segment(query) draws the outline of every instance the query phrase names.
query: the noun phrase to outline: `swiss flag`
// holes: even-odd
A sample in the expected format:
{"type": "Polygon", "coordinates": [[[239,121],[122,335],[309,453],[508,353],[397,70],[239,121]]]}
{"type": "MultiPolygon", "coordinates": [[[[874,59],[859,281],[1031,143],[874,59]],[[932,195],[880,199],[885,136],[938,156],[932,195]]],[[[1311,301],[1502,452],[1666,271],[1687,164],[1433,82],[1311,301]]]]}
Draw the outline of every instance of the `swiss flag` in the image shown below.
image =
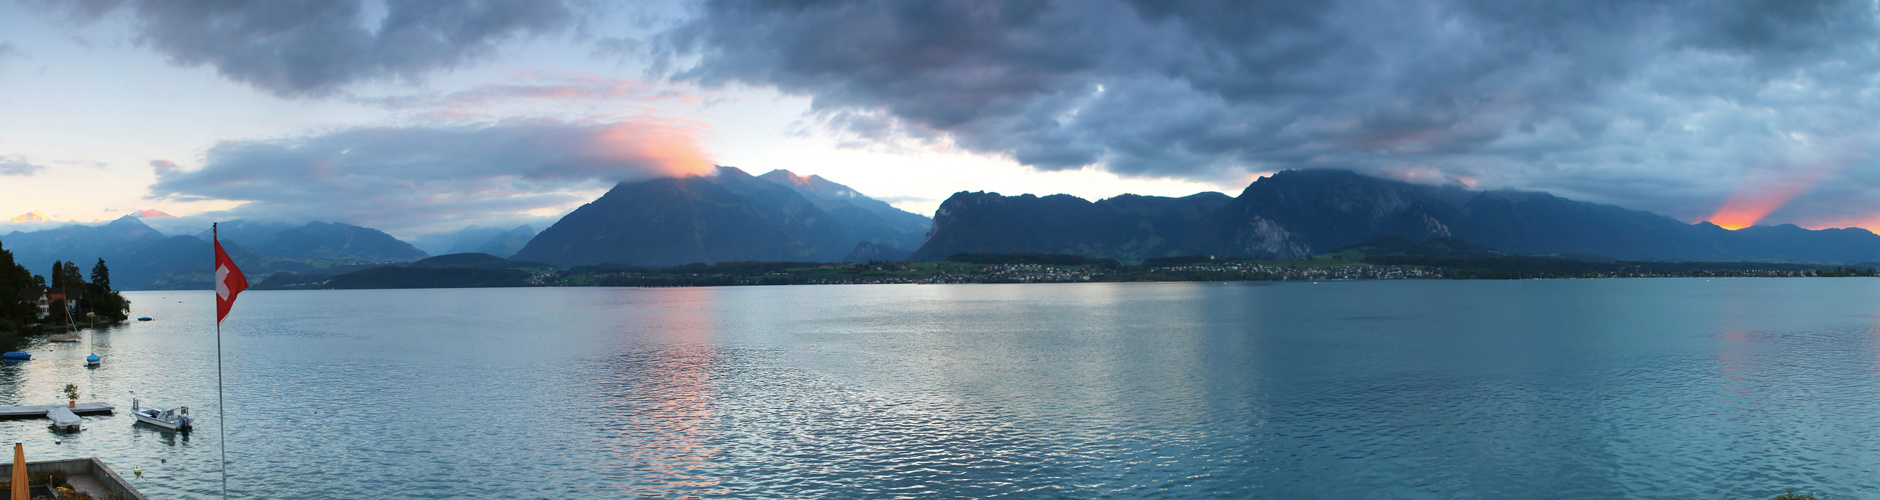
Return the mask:
{"type": "Polygon", "coordinates": [[[238,295],[248,287],[245,276],[225,252],[218,239],[215,243],[215,273],[217,317],[218,324],[227,315],[238,295]]]}

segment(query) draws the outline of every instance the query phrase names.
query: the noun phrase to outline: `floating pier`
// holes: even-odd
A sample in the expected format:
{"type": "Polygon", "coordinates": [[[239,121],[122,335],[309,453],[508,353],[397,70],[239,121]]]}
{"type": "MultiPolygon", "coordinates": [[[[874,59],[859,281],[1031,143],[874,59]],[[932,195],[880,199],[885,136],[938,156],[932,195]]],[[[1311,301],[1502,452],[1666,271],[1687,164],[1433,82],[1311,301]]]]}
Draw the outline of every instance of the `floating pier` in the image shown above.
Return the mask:
{"type": "Polygon", "coordinates": [[[36,405],[14,406],[0,406],[0,418],[36,418],[47,417],[49,413],[56,409],[65,411],[75,415],[79,415],[103,413],[112,413],[116,409],[113,405],[103,402],[87,402],[71,406],[63,405],[36,405]]]}

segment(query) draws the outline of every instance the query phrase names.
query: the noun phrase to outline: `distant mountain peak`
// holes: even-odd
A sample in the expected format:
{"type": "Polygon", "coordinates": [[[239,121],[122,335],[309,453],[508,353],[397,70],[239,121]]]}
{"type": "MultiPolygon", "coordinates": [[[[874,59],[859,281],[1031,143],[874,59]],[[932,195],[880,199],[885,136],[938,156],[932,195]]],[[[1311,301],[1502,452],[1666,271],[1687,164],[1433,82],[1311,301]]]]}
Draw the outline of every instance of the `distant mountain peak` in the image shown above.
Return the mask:
{"type": "Polygon", "coordinates": [[[29,211],[29,212],[16,216],[11,219],[11,222],[17,223],[28,222],[51,222],[50,218],[41,212],[37,211],[29,211]]]}
{"type": "Polygon", "coordinates": [[[776,169],[756,177],[789,187],[798,191],[829,198],[849,198],[864,197],[860,193],[848,186],[831,181],[818,175],[800,176],[789,170],[783,169],[776,169]]]}
{"type": "Polygon", "coordinates": [[[136,215],[125,215],[111,221],[107,226],[110,227],[148,227],[136,215]]]}
{"type": "Polygon", "coordinates": [[[159,210],[151,209],[145,209],[133,214],[141,218],[155,218],[174,217],[174,216],[159,210]]]}
{"type": "Polygon", "coordinates": [[[760,177],[787,185],[802,186],[808,186],[810,182],[809,178],[797,175],[792,171],[785,169],[775,169],[760,176],[760,177]]]}
{"type": "Polygon", "coordinates": [[[849,229],[793,189],[766,181],[759,181],[735,167],[722,167],[715,176],[655,179],[621,183],[599,198],[571,212],[527,242],[512,258],[565,266],[612,263],[670,266],[688,263],[750,260],[773,261],[833,261],[858,241],[849,229]]]}

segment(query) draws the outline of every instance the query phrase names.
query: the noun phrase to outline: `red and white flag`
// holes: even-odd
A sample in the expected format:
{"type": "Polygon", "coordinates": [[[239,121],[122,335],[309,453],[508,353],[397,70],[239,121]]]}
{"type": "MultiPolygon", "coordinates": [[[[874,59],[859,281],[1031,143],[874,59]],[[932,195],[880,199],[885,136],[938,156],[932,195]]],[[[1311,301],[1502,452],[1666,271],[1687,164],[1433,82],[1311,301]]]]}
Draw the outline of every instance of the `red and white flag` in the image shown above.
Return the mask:
{"type": "Polygon", "coordinates": [[[225,252],[218,239],[215,243],[215,273],[217,317],[218,324],[227,315],[238,294],[245,290],[248,286],[245,276],[225,252]]]}

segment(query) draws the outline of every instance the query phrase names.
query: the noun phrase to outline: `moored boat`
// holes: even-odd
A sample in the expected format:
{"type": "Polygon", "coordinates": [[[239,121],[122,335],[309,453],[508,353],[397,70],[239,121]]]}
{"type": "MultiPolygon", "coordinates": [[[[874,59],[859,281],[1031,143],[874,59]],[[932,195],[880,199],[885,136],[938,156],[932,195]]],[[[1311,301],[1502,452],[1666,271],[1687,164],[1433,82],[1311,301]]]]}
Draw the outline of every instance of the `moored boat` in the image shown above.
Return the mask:
{"type": "Polygon", "coordinates": [[[83,338],[79,335],[67,333],[63,333],[61,334],[57,334],[47,337],[47,341],[52,342],[80,342],[83,338]]]}
{"type": "Polygon", "coordinates": [[[189,415],[188,407],[182,406],[166,409],[140,407],[140,400],[133,399],[132,412],[139,422],[148,424],[172,430],[181,430],[186,431],[193,428],[193,420],[189,415]]]}
{"type": "Polygon", "coordinates": [[[136,319],[139,321],[153,321],[153,318],[149,317],[140,317],[136,319]]]}

